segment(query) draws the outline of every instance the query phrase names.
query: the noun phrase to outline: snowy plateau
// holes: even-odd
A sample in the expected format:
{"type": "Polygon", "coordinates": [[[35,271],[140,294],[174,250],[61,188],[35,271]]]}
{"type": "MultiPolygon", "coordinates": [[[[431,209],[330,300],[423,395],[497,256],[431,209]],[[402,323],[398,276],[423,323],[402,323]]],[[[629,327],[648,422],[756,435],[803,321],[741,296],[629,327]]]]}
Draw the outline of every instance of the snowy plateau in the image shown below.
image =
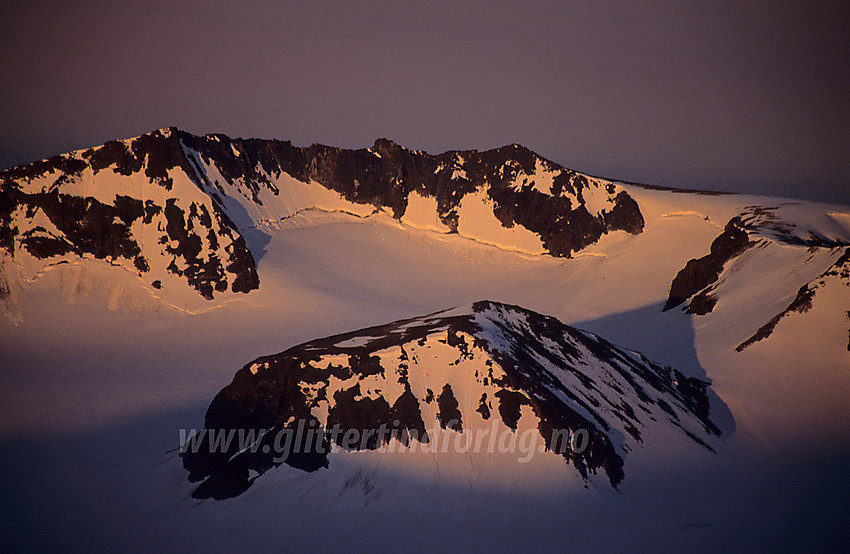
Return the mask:
{"type": "Polygon", "coordinates": [[[430,155],[383,139],[361,151],[214,135],[197,136],[170,127],[0,172],[0,463],[4,473],[2,551],[363,550],[844,551],[850,536],[850,207],[784,199],[661,188],[593,177],[560,166],[519,145],[430,155]]]}

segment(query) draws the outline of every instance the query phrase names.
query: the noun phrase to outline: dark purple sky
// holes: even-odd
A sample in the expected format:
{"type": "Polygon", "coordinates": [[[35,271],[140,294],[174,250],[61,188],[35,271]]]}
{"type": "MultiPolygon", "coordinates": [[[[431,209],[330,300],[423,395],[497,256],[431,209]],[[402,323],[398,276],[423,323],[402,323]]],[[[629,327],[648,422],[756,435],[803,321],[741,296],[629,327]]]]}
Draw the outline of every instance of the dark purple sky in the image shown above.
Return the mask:
{"type": "Polygon", "coordinates": [[[850,11],[847,2],[650,2],[459,2],[360,1],[356,2],[240,2],[118,1],[88,2],[86,7],[69,7],[76,2],[2,2],[0,18],[0,165],[26,161],[174,125],[194,133],[222,132],[232,136],[290,139],[297,145],[320,143],[353,148],[370,146],[377,137],[387,137],[409,147],[436,153],[451,149],[487,149],[516,141],[565,166],[599,175],[663,185],[772,194],[850,204],[850,11]]]}

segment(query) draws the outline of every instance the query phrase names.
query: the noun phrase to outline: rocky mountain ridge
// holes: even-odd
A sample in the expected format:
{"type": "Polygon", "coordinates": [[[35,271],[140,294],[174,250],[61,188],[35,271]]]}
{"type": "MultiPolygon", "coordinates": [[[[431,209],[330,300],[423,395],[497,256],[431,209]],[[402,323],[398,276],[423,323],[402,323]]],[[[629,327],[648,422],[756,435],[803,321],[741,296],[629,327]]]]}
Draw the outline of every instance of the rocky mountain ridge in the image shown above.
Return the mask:
{"type": "Polygon", "coordinates": [[[447,233],[457,233],[467,221],[462,204],[474,196],[473,204],[485,202],[489,227],[520,230],[539,243],[540,252],[565,258],[598,240],[601,235],[617,229],[639,234],[644,222],[637,204],[619,187],[561,167],[516,144],[489,151],[448,152],[436,156],[409,150],[382,138],[371,149],[347,150],[319,145],[303,148],[277,140],[231,139],[223,135],[195,136],[171,127],[124,141],[112,141],[99,147],[62,155],[0,172],[0,247],[14,258],[24,253],[46,265],[72,258],[92,257],[125,266],[160,288],[171,277],[182,279],[208,300],[223,292],[246,293],[260,286],[256,268],[263,244],[251,244],[250,236],[261,222],[278,221],[313,205],[281,198],[281,191],[292,183],[305,189],[320,187],[336,196],[329,203],[352,205],[354,210],[385,210],[397,220],[410,215],[412,196],[432,202],[430,208],[447,233]]]}
{"type": "Polygon", "coordinates": [[[192,481],[202,481],[194,493],[196,497],[224,498],[240,494],[265,472],[283,463],[309,472],[329,467],[329,451],[376,450],[396,440],[403,447],[425,450],[438,434],[454,432],[442,442],[466,442],[470,455],[482,454],[481,433],[506,434],[532,433],[541,452],[560,455],[584,479],[603,471],[614,488],[622,481],[629,451],[674,437],[713,451],[721,431],[710,418],[709,384],[648,360],[644,355],[616,347],[600,337],[516,306],[483,300],[464,307],[309,342],[275,355],[260,357],[244,366],[208,406],[203,430],[181,456],[192,481]],[[281,451],[281,436],[288,436],[286,451],[281,451]]]}

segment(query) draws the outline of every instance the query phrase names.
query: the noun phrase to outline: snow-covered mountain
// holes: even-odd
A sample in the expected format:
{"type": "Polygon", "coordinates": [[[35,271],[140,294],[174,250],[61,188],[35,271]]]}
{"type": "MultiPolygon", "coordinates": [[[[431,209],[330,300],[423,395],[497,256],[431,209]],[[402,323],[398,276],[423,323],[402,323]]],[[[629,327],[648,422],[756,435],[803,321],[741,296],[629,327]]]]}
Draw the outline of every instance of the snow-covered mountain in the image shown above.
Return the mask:
{"type": "MultiPolygon", "coordinates": [[[[786,203],[777,205],[749,205],[727,222],[722,233],[712,241],[709,253],[702,257],[689,260],[673,279],[668,298],[663,309],[667,311],[684,303],[683,311],[701,317],[713,311],[721,294],[725,293],[730,297],[764,293],[767,285],[774,290],[792,283],[800,285],[789,304],[736,347],[739,352],[753,343],[768,337],[780,319],[794,312],[804,313],[811,308],[813,296],[829,282],[841,292],[844,300],[843,305],[848,306],[848,291],[841,291],[850,287],[850,237],[846,226],[849,220],[847,212],[816,213],[817,208],[786,203]],[[795,272],[806,271],[808,276],[791,281],[786,277],[778,281],[752,284],[753,279],[766,280],[771,272],[795,272]]],[[[848,351],[850,351],[850,325],[848,325],[848,351]]],[[[788,298],[790,289],[784,289],[784,298],[788,298]]],[[[743,303],[739,306],[745,308],[753,304],[743,303]]],[[[750,302],[760,300],[751,296],[750,302]]]]}
{"type": "Polygon", "coordinates": [[[498,546],[551,548],[568,531],[577,548],[676,550],[736,548],[753,536],[768,547],[827,550],[843,543],[847,512],[845,480],[850,423],[850,207],[763,197],[666,189],[592,177],[557,165],[520,146],[430,155],[380,139],[369,149],[347,150],[165,129],[0,172],[0,461],[6,474],[21,477],[3,484],[12,509],[0,547],[13,549],[132,546],[138,549],[371,547],[370,536],[396,541],[415,535],[424,549],[498,546]],[[262,450],[299,420],[333,449],[270,460],[262,450]],[[207,413],[205,428],[237,431],[229,450],[182,452],[207,413]],[[454,446],[486,432],[515,441],[520,451],[455,452],[454,446]],[[389,434],[342,449],[344,430],[374,430],[384,424],[389,434]],[[565,430],[571,450],[547,449],[551,428],[565,430]],[[523,439],[544,449],[523,463],[523,439]],[[231,497],[225,502],[199,501],[192,496],[231,497]],[[449,436],[449,452],[431,450],[449,436]]]}
{"type": "MultiPolygon", "coordinates": [[[[207,411],[204,429],[185,443],[183,459],[193,481],[205,479],[193,494],[200,498],[223,498],[244,492],[258,474],[283,463],[309,471],[328,466],[330,448],[377,450],[397,440],[401,445],[435,453],[454,444],[472,456],[510,443],[520,424],[536,433],[530,444],[563,457],[584,478],[603,470],[614,487],[624,478],[623,465],[629,451],[671,441],[670,435],[680,435],[712,451],[720,431],[709,418],[710,404],[706,383],[650,361],[638,353],[621,350],[599,337],[562,324],[557,320],[514,306],[484,301],[469,306],[305,343],[276,355],[260,357],[239,370],[232,383],[217,395],[207,411]],[[441,427],[447,436],[438,439],[441,427]]],[[[527,434],[523,439],[524,454],[529,454],[527,434]]]]}
{"type": "Polygon", "coordinates": [[[686,312],[702,316],[713,310],[719,298],[716,290],[737,265],[751,259],[749,274],[774,270],[779,246],[784,252],[781,267],[804,266],[808,279],[782,280],[791,286],[778,291],[786,304],[755,326],[741,344],[781,313],[795,311],[794,297],[830,271],[840,272],[850,239],[848,212],[824,210],[821,206],[715,194],[701,199],[698,194],[632,185],[588,176],[557,165],[516,144],[486,152],[468,151],[432,155],[409,150],[382,138],[372,148],[352,151],[318,145],[302,148],[276,140],[232,139],[222,135],[195,136],[169,127],[136,138],[62,155],[0,173],[0,288],[6,295],[58,265],[92,258],[138,276],[146,293],[167,304],[197,312],[260,287],[257,266],[273,233],[288,226],[311,225],[317,214],[339,214],[354,218],[390,217],[407,228],[457,236],[510,251],[557,257],[579,257],[608,236],[639,236],[646,228],[645,213],[658,205],[635,201],[643,194],[659,192],[667,199],[686,193],[688,200],[673,204],[708,207],[706,215],[692,209],[663,214],[661,218],[697,216],[719,227],[718,212],[725,219],[707,254],[693,257],[675,274],[661,276],[669,285],[665,311],[684,303],[686,312]],[[187,298],[186,283],[198,293],[187,298]],[[800,262],[784,259],[805,256],[800,262]]]}
{"type": "Polygon", "coordinates": [[[339,211],[366,217],[376,211],[386,211],[405,224],[448,232],[511,249],[568,257],[614,229],[639,234],[644,224],[636,204],[622,188],[560,167],[517,145],[484,152],[450,152],[437,156],[411,151],[382,138],[369,150],[352,151],[318,145],[302,149],[280,141],[230,139],[222,135],[194,136],[176,129],[164,129],[142,136],[52,158],[0,173],[3,198],[0,207],[0,245],[23,267],[22,278],[31,278],[49,265],[87,257],[103,260],[140,275],[154,290],[176,287],[175,281],[185,281],[208,300],[221,293],[245,293],[258,287],[255,258],[261,255],[265,237],[256,228],[272,228],[307,210],[339,211]]]}

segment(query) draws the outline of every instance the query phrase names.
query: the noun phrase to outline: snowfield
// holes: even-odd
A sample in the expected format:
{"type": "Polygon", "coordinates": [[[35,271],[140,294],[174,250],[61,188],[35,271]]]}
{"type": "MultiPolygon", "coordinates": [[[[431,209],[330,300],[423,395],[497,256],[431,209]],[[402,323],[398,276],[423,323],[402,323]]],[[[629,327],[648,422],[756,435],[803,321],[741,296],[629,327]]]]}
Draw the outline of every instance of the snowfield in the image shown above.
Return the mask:
{"type": "MultiPolygon", "coordinates": [[[[20,229],[14,256],[0,247],[0,466],[5,474],[2,550],[329,550],[333,549],[482,550],[580,549],[661,551],[776,550],[836,551],[850,540],[850,481],[846,478],[850,448],[850,207],[750,196],[683,193],[601,180],[581,197],[598,217],[614,204],[606,184],[634,199],[644,222],[639,233],[611,228],[587,246],[560,257],[548,254],[541,235],[518,223],[508,228],[496,216],[486,186],[480,185],[447,209],[439,193],[409,192],[403,215],[319,183],[257,165],[269,184],[234,178],[211,158],[181,142],[191,167],[202,169],[209,187],[179,168],[168,169],[172,190],[156,184],[142,169],[127,175],[89,168],[60,187],[62,194],[93,198],[110,206],[119,194],[163,207],[173,197],[188,221],[193,202],[199,215],[194,224],[200,237],[203,204],[213,217],[199,242],[197,260],[222,259],[224,288],[207,299],[185,281],[195,259],[161,237],[169,234],[165,211],[127,224],[150,268],[142,273],[131,259],[66,252],[41,259],[19,245],[28,229],[37,237],[65,237],[44,210],[13,209],[9,220],[20,229]],[[266,471],[242,494],[223,500],[196,500],[179,452],[181,430],[200,429],[213,399],[249,362],[318,339],[461,307],[486,299],[524,308],[601,337],[620,348],[711,384],[711,418],[724,433],[705,449],[671,428],[651,427],[665,412],[644,413],[648,440],[641,447],[624,434],[617,448],[624,460],[624,479],[615,489],[601,470],[585,480],[557,454],[539,451],[523,464],[515,452],[422,452],[396,443],[394,452],[332,450],[326,467],[309,473],[284,464],[266,471]],[[664,312],[673,279],[692,261],[708,256],[730,220],[740,217],[751,245],[723,262],[715,279],[699,290],[715,300],[708,314],[687,313],[693,299],[664,312]],[[255,263],[259,286],[246,292],[232,289],[241,269],[226,269],[241,236],[255,263]],[[739,351],[735,349],[781,313],[770,333],[739,351]],[[167,268],[175,258],[182,276],[167,268]],[[451,208],[459,218],[451,233],[451,208]]],[[[416,396],[450,382],[463,416],[475,414],[481,395],[490,390],[468,375],[482,369],[483,357],[450,366],[454,355],[436,337],[417,347],[421,364],[409,379],[416,396]]],[[[549,195],[555,181],[549,163],[534,159],[507,190],[549,195]]],[[[397,398],[403,386],[374,377],[361,383],[363,396],[397,398]]],[[[475,174],[468,155],[454,154],[439,171],[458,181],[475,174]]],[[[334,342],[336,349],[373,348],[369,333],[334,342]]],[[[537,425],[532,408],[522,405],[516,437],[537,425]]],[[[365,151],[377,163],[418,153],[381,149],[365,151]]],[[[22,184],[30,191],[51,189],[59,171],[22,184]]],[[[246,145],[217,138],[226,154],[240,160],[246,145]]],[[[426,429],[437,426],[436,404],[421,404],[426,429]]],[[[388,364],[400,356],[398,344],[376,352],[388,364]]],[[[312,415],[325,422],[332,403],[319,401],[312,415]]],[[[352,383],[330,379],[328,399],[352,383]]]]}

